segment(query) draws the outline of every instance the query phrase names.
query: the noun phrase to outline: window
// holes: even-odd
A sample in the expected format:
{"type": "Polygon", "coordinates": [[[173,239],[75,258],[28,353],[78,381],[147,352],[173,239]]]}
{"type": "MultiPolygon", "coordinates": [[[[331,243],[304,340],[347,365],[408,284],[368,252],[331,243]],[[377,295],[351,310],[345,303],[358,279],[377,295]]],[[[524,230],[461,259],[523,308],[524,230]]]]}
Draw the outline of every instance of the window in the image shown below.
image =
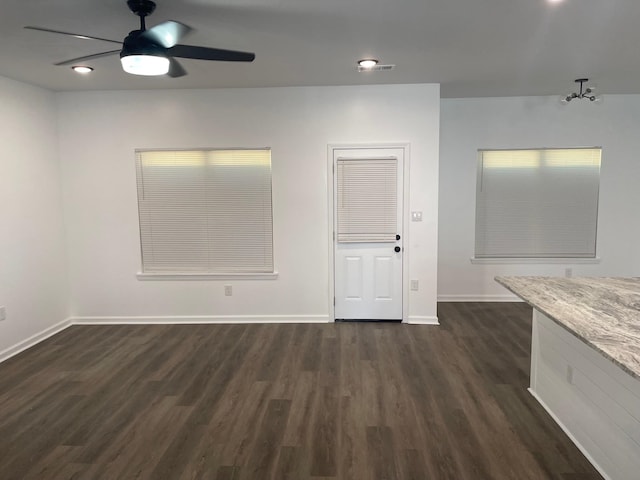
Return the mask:
{"type": "Polygon", "coordinates": [[[509,150],[480,150],[479,155],[476,202],[476,225],[475,258],[595,258],[599,185],[601,154],[601,148],[576,148],[570,149],[509,150]]]}
{"type": "Polygon", "coordinates": [[[137,180],[143,273],[160,274],[248,274],[273,273],[272,211],[271,190],[271,149],[235,149],[221,150],[136,151],[137,180]]]}
{"type": "Polygon", "coordinates": [[[397,158],[344,159],[338,158],[337,163],[337,242],[395,242],[398,228],[397,217],[397,158]]]}

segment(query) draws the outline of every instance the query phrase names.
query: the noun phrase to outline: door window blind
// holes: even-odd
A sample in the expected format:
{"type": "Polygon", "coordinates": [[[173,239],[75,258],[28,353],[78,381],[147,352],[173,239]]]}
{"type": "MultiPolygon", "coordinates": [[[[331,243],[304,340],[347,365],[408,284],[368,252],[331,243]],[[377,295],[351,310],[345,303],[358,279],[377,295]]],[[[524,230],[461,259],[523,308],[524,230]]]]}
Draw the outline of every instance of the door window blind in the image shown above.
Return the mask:
{"type": "Polygon", "coordinates": [[[572,149],[505,150],[480,151],[477,189],[475,257],[482,258],[594,258],[596,254],[597,217],[601,156],[601,148],[576,148],[572,149]]]}
{"type": "Polygon", "coordinates": [[[273,273],[271,165],[270,149],[235,150],[137,151],[137,180],[143,273],[273,273]]]}
{"type": "Polygon", "coordinates": [[[372,158],[368,159],[337,159],[337,242],[386,242],[395,241],[397,226],[397,166],[398,162],[396,158],[385,158],[381,159],[372,158]]]}

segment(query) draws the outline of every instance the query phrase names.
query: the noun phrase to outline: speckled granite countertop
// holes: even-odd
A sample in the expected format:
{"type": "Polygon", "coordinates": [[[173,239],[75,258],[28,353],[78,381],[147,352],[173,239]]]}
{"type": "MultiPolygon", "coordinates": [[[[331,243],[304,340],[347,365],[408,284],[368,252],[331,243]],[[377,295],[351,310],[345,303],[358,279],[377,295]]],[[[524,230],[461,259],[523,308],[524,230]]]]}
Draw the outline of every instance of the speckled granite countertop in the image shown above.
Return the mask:
{"type": "Polygon", "coordinates": [[[612,278],[578,277],[573,278],[551,277],[496,277],[495,280],[584,342],[618,365],[635,378],[640,379],[640,278],[612,278]]]}

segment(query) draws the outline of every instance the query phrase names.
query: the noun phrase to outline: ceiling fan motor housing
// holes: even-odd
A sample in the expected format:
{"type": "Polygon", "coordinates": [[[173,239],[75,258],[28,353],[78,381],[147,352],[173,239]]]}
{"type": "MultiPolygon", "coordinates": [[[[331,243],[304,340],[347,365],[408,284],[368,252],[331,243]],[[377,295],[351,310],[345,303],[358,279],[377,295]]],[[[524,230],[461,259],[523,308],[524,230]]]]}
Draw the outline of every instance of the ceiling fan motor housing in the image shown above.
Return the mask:
{"type": "Polygon", "coordinates": [[[120,58],[132,55],[145,55],[166,56],[166,49],[160,45],[153,42],[146,38],[139,36],[144,32],[141,30],[135,30],[130,32],[128,36],[124,40],[122,49],[120,53],[120,58]]]}

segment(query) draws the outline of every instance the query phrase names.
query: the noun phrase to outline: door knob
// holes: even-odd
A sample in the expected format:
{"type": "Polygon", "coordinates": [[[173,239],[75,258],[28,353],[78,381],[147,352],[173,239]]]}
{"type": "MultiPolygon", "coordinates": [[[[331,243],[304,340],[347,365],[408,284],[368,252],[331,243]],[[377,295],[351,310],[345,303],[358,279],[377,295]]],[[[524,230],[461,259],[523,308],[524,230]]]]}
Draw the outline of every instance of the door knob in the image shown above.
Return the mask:
{"type": "Polygon", "coordinates": [[[401,247],[398,246],[397,245],[394,249],[395,252],[399,252],[401,251],[401,247]]]}

